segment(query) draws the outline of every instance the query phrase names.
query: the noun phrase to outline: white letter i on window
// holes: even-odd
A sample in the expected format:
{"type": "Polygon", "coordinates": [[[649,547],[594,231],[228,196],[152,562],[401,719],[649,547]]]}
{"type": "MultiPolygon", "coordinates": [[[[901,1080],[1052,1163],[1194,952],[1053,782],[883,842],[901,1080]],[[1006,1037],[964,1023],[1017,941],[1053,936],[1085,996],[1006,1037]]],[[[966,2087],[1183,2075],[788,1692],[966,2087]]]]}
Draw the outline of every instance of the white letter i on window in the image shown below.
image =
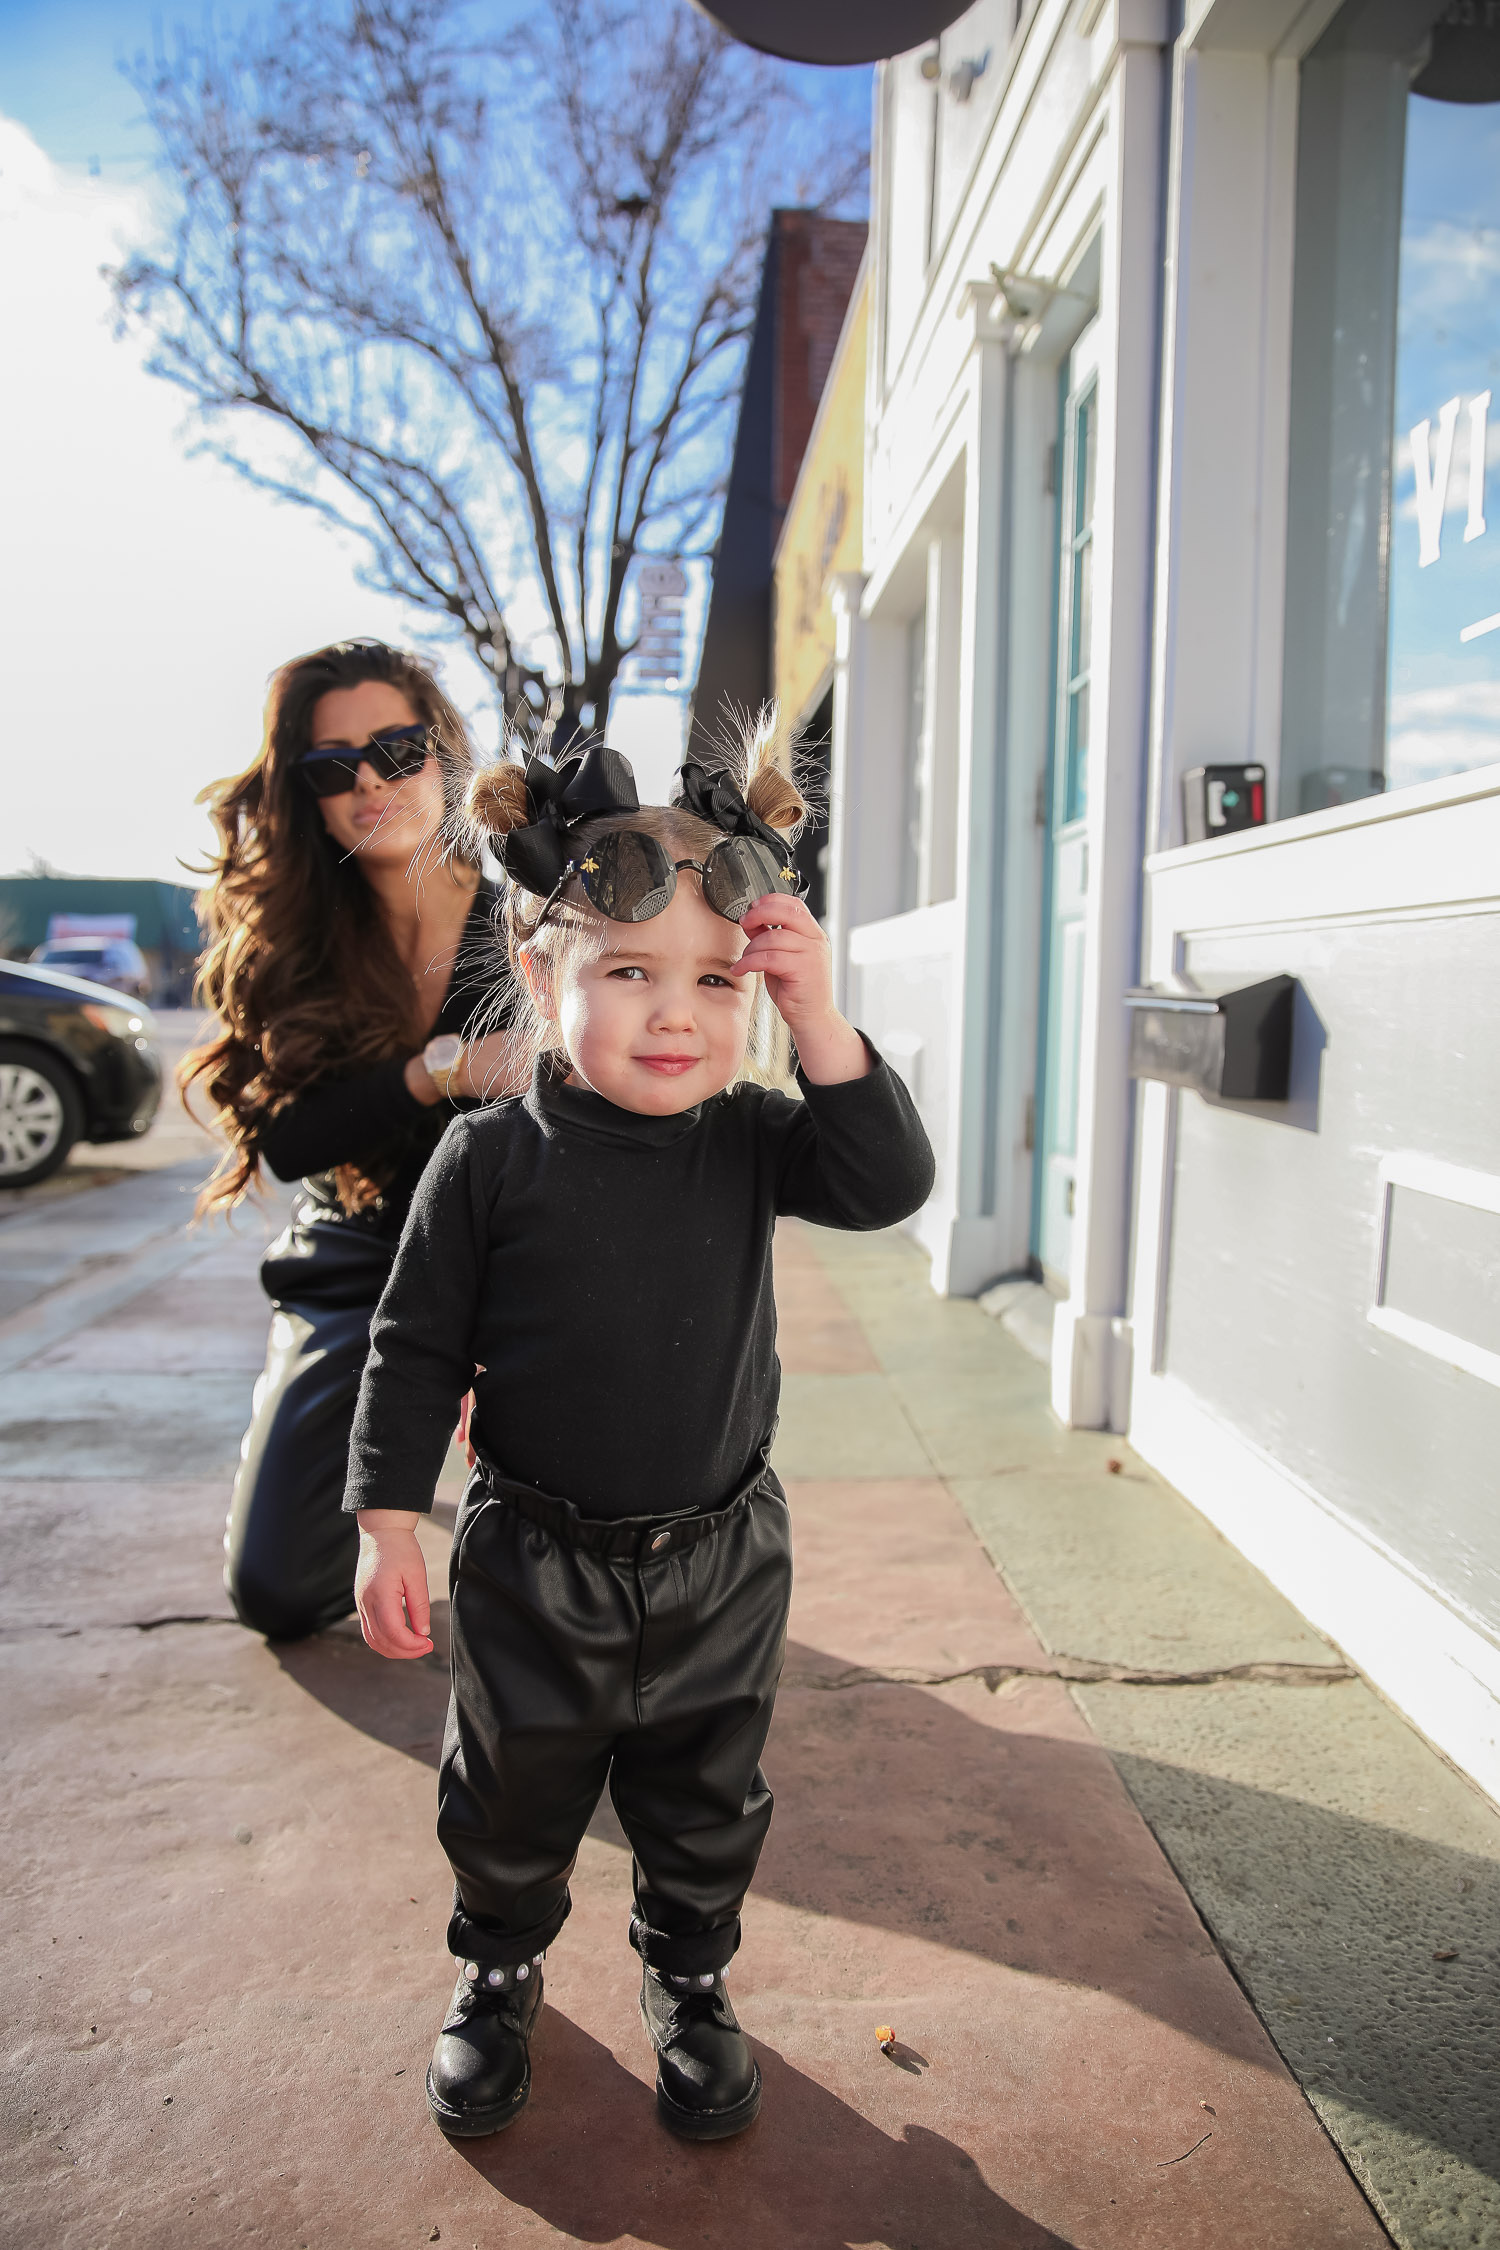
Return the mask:
{"type": "Polygon", "coordinates": [[[1487,417],[1492,393],[1487,390],[1472,399],[1469,404],[1468,513],[1464,537],[1467,542],[1483,536],[1486,529],[1484,506],[1487,440],[1487,417]]]}

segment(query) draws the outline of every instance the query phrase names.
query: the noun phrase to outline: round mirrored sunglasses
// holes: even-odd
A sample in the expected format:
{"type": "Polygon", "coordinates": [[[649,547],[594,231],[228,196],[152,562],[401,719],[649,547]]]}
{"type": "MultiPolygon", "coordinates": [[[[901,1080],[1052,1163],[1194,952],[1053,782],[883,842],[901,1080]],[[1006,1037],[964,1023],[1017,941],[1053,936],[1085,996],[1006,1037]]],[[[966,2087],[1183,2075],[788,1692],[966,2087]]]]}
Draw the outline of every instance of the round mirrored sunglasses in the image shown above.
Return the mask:
{"type": "Polygon", "coordinates": [[[703,898],[714,912],[737,925],[756,900],[770,894],[798,896],[800,883],[788,849],[776,853],[758,837],[728,836],[713,847],[703,862],[690,859],[674,860],[657,836],[625,828],[609,832],[573,862],[544,905],[538,926],[557,902],[567,881],[575,874],[591,906],[611,920],[640,923],[660,915],[672,901],[680,871],[694,871],[700,876],[703,898]]]}

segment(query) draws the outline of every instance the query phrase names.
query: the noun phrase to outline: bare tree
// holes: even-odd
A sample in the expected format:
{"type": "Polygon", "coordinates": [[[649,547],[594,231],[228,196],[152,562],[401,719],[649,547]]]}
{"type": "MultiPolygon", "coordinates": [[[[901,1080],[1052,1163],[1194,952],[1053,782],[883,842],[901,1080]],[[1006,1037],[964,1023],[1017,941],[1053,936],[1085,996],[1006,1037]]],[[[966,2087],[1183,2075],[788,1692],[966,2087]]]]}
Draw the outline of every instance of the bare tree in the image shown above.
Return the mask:
{"type": "Polygon", "coordinates": [[[682,0],[547,0],[537,19],[488,36],[462,0],[355,0],[355,5],[289,6],[232,38],[184,35],[131,71],[178,195],[174,238],[159,256],[137,255],[112,275],[121,311],[150,332],[153,370],[181,385],[202,410],[211,445],[251,479],[341,521],[364,541],[367,581],[444,620],[490,670],[511,717],[551,701],[568,719],[601,720],[629,640],[627,578],[637,556],[704,553],[717,522],[745,340],[753,323],[766,224],[773,201],[834,206],[863,190],[864,130],[851,102],[732,44],[682,0]],[[250,417],[295,436],[279,470],[237,434],[250,417]]]}

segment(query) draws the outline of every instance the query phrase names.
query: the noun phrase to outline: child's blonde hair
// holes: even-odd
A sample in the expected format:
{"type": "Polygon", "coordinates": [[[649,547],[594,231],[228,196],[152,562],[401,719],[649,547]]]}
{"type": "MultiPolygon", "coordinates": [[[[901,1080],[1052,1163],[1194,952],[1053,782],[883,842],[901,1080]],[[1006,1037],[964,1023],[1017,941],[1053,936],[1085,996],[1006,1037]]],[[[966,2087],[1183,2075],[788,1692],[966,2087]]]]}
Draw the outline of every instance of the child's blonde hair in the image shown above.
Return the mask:
{"type": "MultiPolygon", "coordinates": [[[[538,1007],[525,967],[540,968],[553,993],[561,990],[582,965],[603,949],[610,924],[588,901],[576,877],[570,878],[544,922],[543,901],[506,875],[501,926],[516,985],[510,1029],[519,1036],[527,1063],[562,1050],[561,1031],[538,1007]]],[[[754,717],[740,712],[706,750],[689,754],[708,771],[725,774],[738,787],[749,810],[792,842],[800,835],[811,810],[796,777],[797,746],[782,737],[777,707],[770,703],[754,717]]],[[[472,848],[495,844],[531,819],[524,775],[525,744],[508,745],[500,758],[475,773],[465,802],[466,840],[472,848]]],[[[642,806],[638,811],[605,814],[581,823],[570,835],[580,854],[605,834],[624,829],[655,836],[675,857],[703,861],[723,832],[680,804],[642,806]]],[[[745,1062],[739,1075],[766,1082],[785,1074],[784,1056],[778,1055],[778,1021],[757,978],[745,1062]]]]}

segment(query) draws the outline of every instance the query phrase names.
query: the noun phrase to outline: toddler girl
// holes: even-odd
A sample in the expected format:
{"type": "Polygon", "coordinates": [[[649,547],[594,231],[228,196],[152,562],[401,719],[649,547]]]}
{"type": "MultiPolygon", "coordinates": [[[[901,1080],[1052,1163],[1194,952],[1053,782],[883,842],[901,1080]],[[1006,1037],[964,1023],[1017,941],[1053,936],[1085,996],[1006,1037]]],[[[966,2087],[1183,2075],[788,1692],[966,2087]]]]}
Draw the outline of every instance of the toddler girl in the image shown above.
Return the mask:
{"type": "Polygon", "coordinates": [[[442,1760],[438,1825],[457,1893],[448,1939],[461,1971],[426,2082],[433,2116],[448,2134],[485,2135],[512,2123],[527,2099],[543,1954],[563,1927],[576,1852],[606,1781],[634,1854],[634,1943],[663,2122],[694,2140],[739,2133],[758,2113],[761,2077],[723,1986],[773,1802],[759,1766],[783,1658],[791,1569],[786,1499],[768,1461],[779,1396],[771,1249],[779,1213],[849,1230],[888,1226],[921,1205],[934,1179],[929,1144],[903,1085],[833,1006],[828,943],[797,893],[789,846],[806,807],[773,758],[766,714],[727,773],[686,765],[673,806],[640,808],[627,761],[601,746],[563,764],[502,762],[476,777],[469,805],[507,870],[507,932],[539,1057],[527,1098],[454,1119],[420,1183],[376,1318],[353,1436],[345,1507],[360,1516],[357,1600],[366,1641],[391,1658],[428,1653],[429,1593],[414,1524],[430,1502],[460,1400],[473,1388],[476,1466],[457,1518],[450,1575],[453,1692],[442,1760]],[[760,982],[795,1039],[802,1101],[745,1081],[747,1045],[760,982]]]}

